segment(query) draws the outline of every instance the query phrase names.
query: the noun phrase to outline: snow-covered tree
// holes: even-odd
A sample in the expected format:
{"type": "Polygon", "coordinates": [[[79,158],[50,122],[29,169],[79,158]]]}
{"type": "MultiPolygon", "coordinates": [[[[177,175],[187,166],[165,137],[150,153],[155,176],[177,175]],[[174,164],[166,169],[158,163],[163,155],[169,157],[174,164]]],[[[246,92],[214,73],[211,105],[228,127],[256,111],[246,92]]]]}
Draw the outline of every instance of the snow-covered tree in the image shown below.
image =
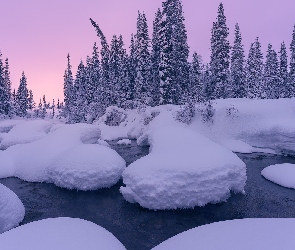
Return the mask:
{"type": "Polygon", "coordinates": [[[69,116],[73,105],[74,99],[74,81],[72,71],[72,67],[70,63],[70,56],[68,53],[67,58],[67,69],[65,70],[64,79],[64,89],[63,87],[64,93],[64,105],[65,103],[64,112],[64,116],[67,117],[69,116]]]}
{"type": "Polygon", "coordinates": [[[279,85],[280,93],[280,97],[284,98],[289,97],[290,97],[291,92],[290,87],[288,76],[288,60],[287,51],[284,41],[281,45],[280,51],[279,54],[279,65],[280,87],[279,85]]]}
{"type": "Polygon", "coordinates": [[[228,40],[228,36],[229,32],[226,23],[226,18],[224,12],[224,8],[221,2],[218,8],[218,14],[216,22],[213,23],[213,27],[211,31],[212,36],[211,37],[211,53],[210,68],[212,76],[212,80],[211,85],[212,83],[214,91],[211,99],[226,98],[227,96],[227,92],[229,72],[230,54],[230,45],[228,40]]]}
{"type": "Polygon", "coordinates": [[[151,106],[155,106],[159,104],[160,94],[159,90],[160,82],[160,76],[159,72],[160,60],[161,51],[159,35],[160,29],[160,25],[162,17],[162,13],[160,9],[158,9],[155,15],[155,18],[153,22],[153,30],[152,41],[151,62],[151,70],[152,74],[151,83],[151,98],[152,98],[151,102],[151,106]]]}
{"type": "Polygon", "coordinates": [[[292,35],[292,40],[290,46],[290,53],[291,51],[290,58],[290,69],[289,73],[290,77],[290,85],[289,87],[290,95],[288,96],[293,97],[295,96],[295,24],[294,27],[292,35]]]}
{"type": "Polygon", "coordinates": [[[190,65],[190,82],[189,86],[187,90],[187,102],[201,102],[204,100],[203,93],[203,84],[201,81],[201,73],[202,75],[201,68],[201,59],[199,55],[195,52],[193,54],[192,61],[190,65]]]}
{"type": "Polygon", "coordinates": [[[35,104],[33,95],[33,91],[31,90],[29,90],[28,103],[28,109],[32,110],[33,109],[35,108],[35,104]]]}
{"type": "Polygon", "coordinates": [[[135,44],[135,54],[136,66],[135,89],[135,97],[136,101],[141,103],[147,105],[151,103],[150,96],[151,66],[150,47],[150,40],[148,32],[148,27],[146,17],[144,13],[142,14],[138,11],[137,26],[137,30],[135,44]]]}
{"type": "Polygon", "coordinates": [[[269,44],[266,56],[266,60],[264,70],[264,77],[262,93],[263,91],[263,97],[265,97],[269,99],[273,99],[281,97],[280,96],[280,91],[282,91],[278,88],[280,87],[279,82],[279,68],[277,54],[272,48],[272,44],[269,44]]]}
{"type": "Polygon", "coordinates": [[[245,60],[244,49],[242,43],[242,38],[239,26],[237,23],[235,26],[235,33],[234,44],[232,48],[231,58],[230,77],[229,91],[231,92],[227,95],[230,97],[237,98],[241,98],[246,97],[246,85],[245,64],[245,60]]]}
{"type": "Polygon", "coordinates": [[[255,42],[251,44],[248,56],[246,68],[246,74],[247,92],[247,96],[250,98],[262,98],[263,96],[262,91],[263,69],[263,55],[261,51],[261,45],[258,38],[256,38],[255,42]]]}
{"type": "Polygon", "coordinates": [[[29,93],[27,87],[27,79],[24,72],[22,72],[22,76],[20,80],[20,84],[17,91],[16,96],[16,114],[21,117],[25,117],[27,114],[28,107],[29,105],[28,101],[29,93]]]}
{"type": "Polygon", "coordinates": [[[160,54],[160,63],[159,67],[160,81],[160,104],[166,104],[170,103],[175,104],[179,104],[183,103],[183,94],[186,93],[189,83],[189,65],[188,61],[189,49],[187,42],[187,33],[184,22],[184,17],[182,9],[182,4],[180,0],[166,0],[163,4],[162,18],[160,22],[159,37],[159,44],[161,49],[160,54]]]}

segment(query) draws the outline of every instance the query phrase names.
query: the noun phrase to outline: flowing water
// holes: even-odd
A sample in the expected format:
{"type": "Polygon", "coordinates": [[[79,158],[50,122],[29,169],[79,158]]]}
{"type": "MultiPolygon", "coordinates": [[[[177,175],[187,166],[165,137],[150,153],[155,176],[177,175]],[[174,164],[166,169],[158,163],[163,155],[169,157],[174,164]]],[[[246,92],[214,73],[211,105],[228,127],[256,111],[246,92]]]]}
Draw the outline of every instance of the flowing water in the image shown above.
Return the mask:
{"type": "MultiPolygon", "coordinates": [[[[23,224],[42,219],[56,217],[75,217],[91,221],[105,228],[112,233],[130,250],[141,250],[150,249],[165,240],[186,230],[213,222],[244,218],[278,218],[290,217],[295,218],[295,190],[284,188],[266,180],[260,174],[261,170],[268,165],[283,163],[295,163],[295,158],[284,156],[277,156],[262,154],[237,154],[247,164],[247,178],[246,195],[234,194],[225,202],[217,204],[211,204],[193,209],[166,211],[152,211],[142,208],[138,205],[126,202],[120,193],[118,188],[122,185],[122,181],[111,188],[87,192],[62,189],[52,184],[25,182],[16,178],[1,179],[0,182],[8,187],[16,193],[25,205],[26,215],[23,224]]],[[[126,161],[128,165],[137,159],[148,154],[148,147],[138,147],[134,140],[131,145],[126,146],[118,145],[114,142],[110,144],[126,161]]]]}

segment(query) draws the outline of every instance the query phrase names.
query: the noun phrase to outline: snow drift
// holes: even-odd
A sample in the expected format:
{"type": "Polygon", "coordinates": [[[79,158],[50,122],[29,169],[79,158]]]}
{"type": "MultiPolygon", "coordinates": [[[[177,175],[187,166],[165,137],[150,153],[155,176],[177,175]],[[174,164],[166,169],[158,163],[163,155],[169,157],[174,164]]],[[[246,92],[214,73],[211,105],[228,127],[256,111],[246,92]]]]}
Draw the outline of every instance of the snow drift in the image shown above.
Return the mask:
{"type": "Polygon", "coordinates": [[[123,173],[123,181],[126,186],[119,189],[126,200],[133,203],[137,202],[143,207],[156,210],[161,209],[191,208],[197,206],[203,206],[208,203],[214,203],[225,201],[230,195],[230,191],[243,193],[246,180],[246,169],[245,165],[235,154],[197,133],[188,129],[178,127],[164,126],[158,129],[155,129],[144,135],[138,141],[139,144],[148,142],[151,147],[150,154],[132,163],[123,173]]]}
{"type": "Polygon", "coordinates": [[[192,229],[177,235],[167,240],[152,249],[155,250],[177,250],[181,249],[190,250],[200,249],[213,250],[250,250],[248,249],[273,250],[281,249],[288,250],[293,250],[295,243],[294,233],[295,227],[295,219],[279,219],[267,218],[265,219],[248,219],[225,221],[202,226],[192,229]]]}
{"type": "MultiPolygon", "coordinates": [[[[17,226],[18,226],[20,222],[24,219],[25,211],[24,205],[23,205],[21,201],[14,192],[9,189],[5,186],[1,184],[0,185],[0,234],[17,226]]],[[[0,245],[3,250],[2,245],[0,239],[0,245]]]]}
{"type": "Polygon", "coordinates": [[[83,249],[92,250],[124,250],[126,249],[115,236],[105,229],[93,223],[81,219],[67,218],[54,218],[52,219],[46,219],[30,223],[11,230],[0,235],[0,241],[1,249],[10,250],[18,250],[22,249],[37,250],[79,250],[83,249]]]}

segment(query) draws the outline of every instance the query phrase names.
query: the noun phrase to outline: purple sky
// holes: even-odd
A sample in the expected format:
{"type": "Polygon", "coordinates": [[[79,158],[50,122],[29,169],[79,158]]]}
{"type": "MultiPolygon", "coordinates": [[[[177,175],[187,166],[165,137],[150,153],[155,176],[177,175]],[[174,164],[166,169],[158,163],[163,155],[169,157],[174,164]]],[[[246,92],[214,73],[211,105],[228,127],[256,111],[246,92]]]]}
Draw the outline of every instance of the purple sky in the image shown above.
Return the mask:
{"type": "MultiPolygon", "coordinates": [[[[72,61],[74,72],[81,58],[85,60],[86,56],[91,54],[93,43],[99,41],[94,30],[89,21],[90,16],[98,23],[110,42],[112,34],[122,34],[127,48],[129,44],[131,33],[136,33],[136,19],[138,10],[146,12],[150,31],[152,27],[152,22],[157,8],[161,6],[162,0],[52,0],[48,1],[32,0],[10,0],[1,2],[0,28],[1,34],[0,47],[4,57],[8,57],[10,61],[11,72],[13,87],[17,88],[22,71],[25,71],[28,81],[28,87],[33,90],[35,100],[38,101],[42,94],[46,94],[48,100],[59,98],[63,99],[62,89],[63,85],[63,75],[66,65],[66,54],[70,53],[72,61]]],[[[233,31],[236,21],[240,24],[245,49],[247,54],[250,43],[254,41],[255,37],[259,36],[264,54],[268,43],[272,43],[277,51],[284,40],[289,49],[295,17],[294,13],[295,5],[295,0],[223,0],[227,22],[230,31],[230,43],[233,39],[233,31]]],[[[188,40],[191,52],[196,51],[203,56],[204,61],[209,61],[210,51],[210,31],[217,14],[217,7],[221,0],[183,0],[184,10],[188,35],[188,40]]]]}

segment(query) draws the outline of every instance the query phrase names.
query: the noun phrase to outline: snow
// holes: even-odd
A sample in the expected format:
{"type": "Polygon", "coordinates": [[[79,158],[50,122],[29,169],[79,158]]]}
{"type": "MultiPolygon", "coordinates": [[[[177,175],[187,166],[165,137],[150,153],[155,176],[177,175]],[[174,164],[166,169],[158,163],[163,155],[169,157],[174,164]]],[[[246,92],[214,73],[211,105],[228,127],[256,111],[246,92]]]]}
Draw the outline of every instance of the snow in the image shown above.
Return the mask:
{"type": "Polygon", "coordinates": [[[53,125],[53,121],[43,120],[33,120],[29,121],[23,122],[14,126],[8,133],[4,134],[2,134],[1,138],[0,149],[5,149],[11,146],[18,144],[23,144],[32,142],[42,138],[43,137],[48,133],[53,125]]]}
{"type": "Polygon", "coordinates": [[[109,143],[103,140],[99,139],[98,139],[96,143],[97,144],[108,147],[110,147],[109,143]]]}
{"type": "Polygon", "coordinates": [[[97,145],[86,147],[82,145],[96,143],[100,135],[100,131],[98,126],[86,124],[72,124],[70,125],[55,126],[48,135],[32,143],[15,145],[0,153],[0,178],[13,177],[17,177],[26,181],[35,182],[43,182],[56,183],[62,186],[85,190],[86,188],[93,189],[100,186],[108,186],[113,184],[115,177],[121,174],[123,166],[123,160],[112,150],[103,146],[97,145]],[[106,174],[106,179],[111,182],[94,183],[94,180],[101,179],[102,174],[106,174]],[[94,176],[99,171],[101,171],[100,175],[95,179],[94,176]],[[63,176],[65,180],[61,181],[58,174],[63,176]],[[102,163],[105,164],[102,171],[102,163]],[[75,165],[73,160],[78,161],[75,165]]]}
{"type": "Polygon", "coordinates": [[[67,250],[79,250],[83,249],[92,250],[122,250],[126,249],[115,236],[105,229],[93,223],[81,219],[69,218],[62,218],[56,218],[41,220],[24,225],[4,233],[0,235],[0,239],[1,249],[10,250],[67,250]]]}
{"type": "Polygon", "coordinates": [[[60,187],[71,189],[88,190],[93,190],[101,188],[107,188],[112,186],[117,183],[120,178],[122,173],[126,166],[124,159],[117,154],[114,150],[104,146],[93,144],[95,145],[80,145],[70,149],[60,155],[54,162],[53,166],[50,168],[49,173],[51,179],[54,184],[60,187]]]}
{"type": "Polygon", "coordinates": [[[130,145],[131,144],[131,140],[127,139],[124,139],[120,140],[116,143],[119,145],[130,145]]]}
{"type": "Polygon", "coordinates": [[[197,206],[203,206],[209,203],[215,203],[225,201],[230,195],[230,191],[244,193],[244,189],[246,180],[246,166],[235,154],[201,135],[191,130],[177,126],[164,126],[150,131],[138,139],[140,145],[146,140],[150,146],[150,154],[132,163],[123,173],[123,181],[126,187],[121,187],[120,190],[126,200],[132,203],[138,202],[142,207],[156,210],[161,209],[191,208],[197,206]]]}
{"type": "MultiPolygon", "coordinates": [[[[6,187],[4,185],[0,184],[0,234],[15,227],[19,225],[20,222],[24,219],[25,211],[24,205],[22,203],[15,193],[6,187]]],[[[2,244],[0,243],[2,250],[2,244]]]]}
{"type": "Polygon", "coordinates": [[[214,250],[250,250],[248,249],[273,250],[281,249],[288,250],[293,250],[295,243],[294,233],[295,227],[295,219],[291,218],[276,219],[272,218],[266,218],[264,219],[247,219],[227,221],[219,222],[195,228],[182,233],[175,236],[154,247],[153,250],[176,250],[180,249],[191,250],[199,249],[214,250]]]}
{"type": "Polygon", "coordinates": [[[6,120],[0,120],[0,133],[8,133],[12,128],[18,124],[22,123],[23,121],[24,123],[24,120],[16,119],[8,119],[6,120]]]}
{"type": "Polygon", "coordinates": [[[127,132],[128,132],[128,128],[119,126],[109,126],[103,123],[101,123],[99,124],[99,128],[101,131],[101,137],[99,137],[103,140],[110,141],[117,140],[122,138],[126,138],[128,137],[127,132]]]}
{"type": "Polygon", "coordinates": [[[265,168],[261,171],[262,176],[266,178],[266,179],[284,187],[291,188],[295,189],[295,164],[292,164],[286,163],[284,164],[278,164],[269,166],[265,168]]]}

